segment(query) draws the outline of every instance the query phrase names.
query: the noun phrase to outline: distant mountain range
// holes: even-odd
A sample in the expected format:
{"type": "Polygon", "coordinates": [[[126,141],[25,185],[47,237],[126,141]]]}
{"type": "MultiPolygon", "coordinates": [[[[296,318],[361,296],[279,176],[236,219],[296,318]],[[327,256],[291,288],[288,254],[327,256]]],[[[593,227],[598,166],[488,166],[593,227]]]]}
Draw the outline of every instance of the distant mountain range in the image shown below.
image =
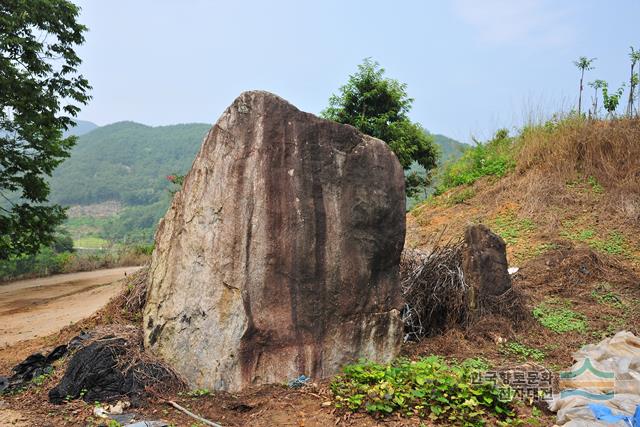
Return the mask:
{"type": "Polygon", "coordinates": [[[69,135],[73,135],[80,136],[89,132],[99,127],[98,125],[92,122],[80,120],[76,120],[76,125],[71,129],[65,132],[65,136],[69,135]]]}
{"type": "MultiPolygon", "coordinates": [[[[51,180],[51,200],[62,205],[84,205],[112,201],[118,201],[125,205],[147,205],[160,201],[170,184],[165,176],[176,173],[185,173],[190,167],[210,125],[200,123],[153,127],[133,122],[119,122],[110,125],[99,127],[81,135],[69,158],[56,169],[51,180]]],[[[89,129],[88,122],[83,122],[83,129],[89,129]]]]}
{"type": "MultiPolygon", "coordinates": [[[[100,127],[93,123],[79,120],[78,125],[68,133],[80,136],[69,158],[56,169],[50,181],[52,202],[68,206],[78,205],[83,206],[116,201],[125,209],[108,224],[104,237],[119,239],[142,228],[153,229],[168,207],[170,200],[169,190],[171,183],[166,179],[167,175],[187,173],[206,133],[210,128],[211,124],[197,123],[153,127],[133,122],[120,122],[100,127]]],[[[466,145],[442,135],[434,135],[435,142],[440,146],[443,160],[458,157],[466,145]]],[[[152,231],[146,230],[143,234],[148,239],[152,231]]],[[[420,171],[419,166],[412,169],[420,171]]]]}

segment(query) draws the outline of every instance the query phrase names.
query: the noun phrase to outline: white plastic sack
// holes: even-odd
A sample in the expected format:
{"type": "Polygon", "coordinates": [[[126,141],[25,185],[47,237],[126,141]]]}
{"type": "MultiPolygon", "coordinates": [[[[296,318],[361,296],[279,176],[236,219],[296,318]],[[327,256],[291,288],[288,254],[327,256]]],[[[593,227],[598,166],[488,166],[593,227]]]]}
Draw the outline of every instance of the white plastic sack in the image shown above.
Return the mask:
{"type": "Polygon", "coordinates": [[[640,405],[640,338],[636,337],[630,332],[622,331],[596,345],[587,345],[572,355],[577,362],[571,367],[571,372],[578,372],[588,362],[596,370],[614,374],[614,379],[599,381],[599,375],[586,371],[580,378],[586,386],[579,389],[594,394],[602,395],[613,391],[614,397],[608,400],[589,399],[583,396],[573,395],[562,398],[558,395],[549,405],[551,410],[557,412],[557,423],[566,427],[578,427],[625,426],[623,422],[616,424],[605,424],[596,421],[588,405],[590,403],[598,403],[609,407],[617,414],[632,415],[637,405],[640,405]]]}

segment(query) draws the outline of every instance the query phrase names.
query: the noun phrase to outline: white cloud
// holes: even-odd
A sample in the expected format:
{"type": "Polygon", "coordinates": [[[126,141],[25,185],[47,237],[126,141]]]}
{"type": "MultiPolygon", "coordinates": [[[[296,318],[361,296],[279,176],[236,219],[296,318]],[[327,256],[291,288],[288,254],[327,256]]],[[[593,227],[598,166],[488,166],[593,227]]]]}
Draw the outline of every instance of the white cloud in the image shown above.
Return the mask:
{"type": "Polygon", "coordinates": [[[541,46],[555,46],[571,44],[575,37],[575,28],[565,2],[563,8],[559,1],[539,0],[453,0],[454,12],[464,21],[476,29],[480,38],[485,41],[500,44],[524,43],[541,46]]]}

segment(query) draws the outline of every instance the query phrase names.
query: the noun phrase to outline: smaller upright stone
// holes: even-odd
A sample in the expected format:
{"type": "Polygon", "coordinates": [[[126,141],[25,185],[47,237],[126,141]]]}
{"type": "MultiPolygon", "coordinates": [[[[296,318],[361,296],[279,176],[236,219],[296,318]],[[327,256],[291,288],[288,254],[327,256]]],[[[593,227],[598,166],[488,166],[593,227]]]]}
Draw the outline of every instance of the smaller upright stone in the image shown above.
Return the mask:
{"type": "Polygon", "coordinates": [[[512,284],[508,269],[506,253],[506,245],[503,239],[483,224],[470,225],[465,231],[462,265],[465,279],[470,289],[470,307],[472,311],[482,313],[495,311],[491,308],[496,300],[504,296],[512,288],[512,284]]]}

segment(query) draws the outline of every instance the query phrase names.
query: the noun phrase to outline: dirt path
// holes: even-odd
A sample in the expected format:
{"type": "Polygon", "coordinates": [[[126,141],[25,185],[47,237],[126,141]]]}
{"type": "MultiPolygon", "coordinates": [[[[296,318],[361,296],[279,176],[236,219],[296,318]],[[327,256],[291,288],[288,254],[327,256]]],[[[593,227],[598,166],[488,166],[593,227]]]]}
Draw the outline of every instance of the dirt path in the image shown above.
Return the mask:
{"type": "Polygon", "coordinates": [[[50,334],[69,324],[89,316],[106,304],[121,288],[124,276],[135,271],[140,267],[119,268],[67,274],[35,279],[18,281],[0,285],[0,349],[20,341],[50,334]]]}

